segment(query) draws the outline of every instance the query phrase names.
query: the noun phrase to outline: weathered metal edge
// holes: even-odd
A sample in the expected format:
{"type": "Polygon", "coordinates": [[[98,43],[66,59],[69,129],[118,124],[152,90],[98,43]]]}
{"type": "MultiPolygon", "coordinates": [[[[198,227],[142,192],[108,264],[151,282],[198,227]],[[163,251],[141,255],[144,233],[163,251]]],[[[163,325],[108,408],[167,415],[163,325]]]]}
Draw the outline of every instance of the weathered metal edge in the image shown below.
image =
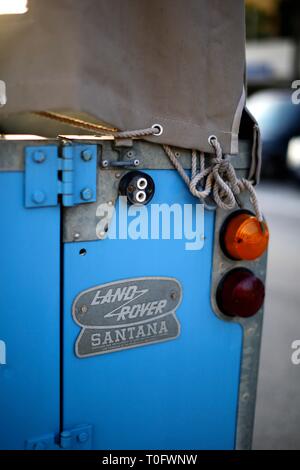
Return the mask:
{"type": "MultiPolygon", "coordinates": [[[[68,208],[64,208],[64,215],[63,238],[64,242],[75,242],[92,241],[101,238],[97,236],[96,229],[97,224],[104,222],[98,214],[98,209],[100,205],[114,206],[118,197],[119,179],[131,168],[114,168],[110,166],[103,168],[101,164],[104,160],[110,162],[116,161],[118,157],[118,153],[113,146],[111,142],[101,142],[101,153],[99,150],[99,170],[97,176],[97,201],[94,203],[68,208]]],[[[163,149],[161,145],[153,144],[142,141],[136,141],[133,146],[127,150],[131,152],[131,157],[128,161],[138,158],[141,164],[135,170],[170,169],[174,169],[163,149]]],[[[247,142],[243,142],[241,146],[241,154],[232,159],[235,168],[240,168],[245,170],[249,168],[249,147],[247,142]]],[[[185,169],[189,169],[191,165],[191,152],[186,150],[178,149],[174,149],[185,169]]],[[[126,158],[126,151],[122,158],[126,158]]]]}
{"type": "MultiPolygon", "coordinates": [[[[220,245],[220,230],[224,221],[232,211],[226,211],[218,209],[216,213],[215,222],[215,231],[213,255],[213,265],[211,285],[211,301],[213,309],[217,316],[223,321],[238,323],[243,330],[243,341],[240,371],[240,380],[237,416],[236,439],[236,450],[246,450],[251,449],[254,423],[257,384],[261,341],[263,321],[263,307],[254,317],[243,319],[230,319],[222,314],[219,309],[216,302],[216,292],[218,284],[225,273],[231,269],[238,267],[246,267],[250,269],[265,283],[266,273],[267,254],[265,254],[259,259],[251,262],[235,261],[231,260],[224,255],[220,245]]],[[[245,209],[252,209],[247,196],[244,193],[240,198],[244,204],[245,209]]]]}
{"type": "MultiPolygon", "coordinates": [[[[59,138],[53,139],[10,139],[0,138],[0,171],[24,171],[24,149],[28,146],[53,145],[59,146],[63,143],[63,139],[59,138]]],[[[172,169],[173,167],[166,155],[161,145],[151,143],[143,141],[133,141],[133,147],[129,150],[133,150],[132,159],[139,157],[140,162],[139,169],[172,169]]],[[[90,139],[87,141],[68,140],[67,143],[95,144],[103,148],[103,152],[104,158],[110,162],[117,160],[119,153],[113,145],[113,142],[108,140],[96,140],[90,139]]],[[[232,157],[232,162],[236,168],[249,168],[249,147],[247,142],[242,142],[240,146],[240,154],[232,157]]],[[[173,148],[176,154],[180,160],[184,168],[191,169],[191,152],[188,150],[173,148]]],[[[127,160],[130,164],[130,159],[127,160]]]]}

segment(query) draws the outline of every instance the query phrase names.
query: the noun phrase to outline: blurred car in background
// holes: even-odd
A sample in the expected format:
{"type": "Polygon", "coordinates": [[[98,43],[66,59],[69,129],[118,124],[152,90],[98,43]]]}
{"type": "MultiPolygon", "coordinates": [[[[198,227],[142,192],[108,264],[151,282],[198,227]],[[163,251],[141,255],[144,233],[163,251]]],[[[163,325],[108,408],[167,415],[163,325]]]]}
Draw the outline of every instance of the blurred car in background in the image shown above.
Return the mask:
{"type": "Polygon", "coordinates": [[[269,177],[283,177],[288,175],[287,160],[287,150],[289,142],[293,137],[300,136],[300,105],[293,104],[291,97],[292,95],[292,90],[271,89],[260,91],[250,96],[247,102],[247,107],[256,119],[260,127],[262,139],[262,176],[269,177]]]}
{"type": "Polygon", "coordinates": [[[296,137],[291,139],[288,145],[287,154],[287,167],[291,175],[299,181],[300,181],[300,137],[296,137]]]}

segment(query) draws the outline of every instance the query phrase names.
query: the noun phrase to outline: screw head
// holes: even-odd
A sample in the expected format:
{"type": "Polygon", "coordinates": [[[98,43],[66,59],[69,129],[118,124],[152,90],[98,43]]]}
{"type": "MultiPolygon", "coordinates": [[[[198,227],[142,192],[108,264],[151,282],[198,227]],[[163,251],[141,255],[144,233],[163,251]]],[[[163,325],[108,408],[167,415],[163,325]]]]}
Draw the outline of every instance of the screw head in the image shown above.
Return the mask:
{"type": "Polygon", "coordinates": [[[105,167],[103,168],[108,167],[109,163],[108,160],[103,160],[102,163],[102,167],[105,167]]]}
{"type": "Polygon", "coordinates": [[[32,195],[32,201],[36,204],[40,204],[44,203],[46,199],[46,195],[43,191],[39,190],[36,190],[32,195]]]}
{"type": "Polygon", "coordinates": [[[39,150],[40,151],[35,151],[32,156],[34,162],[37,163],[42,163],[46,160],[46,156],[45,156],[44,152],[43,152],[39,150]]]}
{"type": "Polygon", "coordinates": [[[134,151],[131,150],[126,153],[126,158],[131,159],[133,158],[135,154],[134,151]]]}
{"type": "Polygon", "coordinates": [[[81,197],[84,201],[88,201],[92,199],[93,195],[93,192],[91,188],[84,188],[81,192],[81,197]]]}
{"type": "Polygon", "coordinates": [[[81,156],[82,160],[86,162],[91,161],[92,159],[92,155],[90,151],[88,150],[84,150],[83,152],[82,150],[81,156]]]}
{"type": "Polygon", "coordinates": [[[248,336],[252,336],[255,332],[255,328],[251,327],[250,326],[247,330],[246,328],[246,335],[248,336]]]}
{"type": "Polygon", "coordinates": [[[77,437],[77,440],[81,443],[83,443],[87,441],[89,437],[88,435],[89,434],[85,432],[81,432],[77,437]]]}
{"type": "Polygon", "coordinates": [[[83,313],[87,313],[88,309],[87,305],[83,304],[85,305],[82,305],[80,309],[80,313],[85,314],[83,313]]]}

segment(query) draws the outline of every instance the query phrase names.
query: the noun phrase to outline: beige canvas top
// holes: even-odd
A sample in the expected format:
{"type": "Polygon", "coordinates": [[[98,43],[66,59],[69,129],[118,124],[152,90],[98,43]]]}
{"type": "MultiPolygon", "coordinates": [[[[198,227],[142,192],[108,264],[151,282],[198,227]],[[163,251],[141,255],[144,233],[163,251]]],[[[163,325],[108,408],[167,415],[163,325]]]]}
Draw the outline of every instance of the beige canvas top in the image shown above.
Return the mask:
{"type": "Polygon", "coordinates": [[[28,13],[21,15],[0,15],[0,79],[6,83],[7,102],[0,110],[0,127],[10,113],[38,110],[68,111],[77,114],[83,113],[122,130],[146,128],[156,123],[162,124],[164,130],[161,136],[148,139],[181,147],[212,151],[207,140],[210,135],[216,135],[226,153],[236,153],[240,120],[244,102],[245,35],[244,20],[244,0],[28,0],[28,13]]]}

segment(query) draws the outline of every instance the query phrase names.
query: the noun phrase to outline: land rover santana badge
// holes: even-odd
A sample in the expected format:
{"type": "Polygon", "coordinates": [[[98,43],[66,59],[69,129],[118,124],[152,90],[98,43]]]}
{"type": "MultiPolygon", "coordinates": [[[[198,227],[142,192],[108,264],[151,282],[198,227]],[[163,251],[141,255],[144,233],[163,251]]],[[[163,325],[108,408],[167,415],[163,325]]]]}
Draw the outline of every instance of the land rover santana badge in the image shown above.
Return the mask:
{"type": "Polygon", "coordinates": [[[81,292],[74,301],[72,312],[74,320],[82,328],[75,345],[75,350],[77,357],[82,358],[165,341],[174,339],[180,334],[180,325],[176,316],[176,310],[181,303],[182,293],[181,285],[176,279],[165,277],[145,277],[124,280],[103,284],[81,292]]]}

